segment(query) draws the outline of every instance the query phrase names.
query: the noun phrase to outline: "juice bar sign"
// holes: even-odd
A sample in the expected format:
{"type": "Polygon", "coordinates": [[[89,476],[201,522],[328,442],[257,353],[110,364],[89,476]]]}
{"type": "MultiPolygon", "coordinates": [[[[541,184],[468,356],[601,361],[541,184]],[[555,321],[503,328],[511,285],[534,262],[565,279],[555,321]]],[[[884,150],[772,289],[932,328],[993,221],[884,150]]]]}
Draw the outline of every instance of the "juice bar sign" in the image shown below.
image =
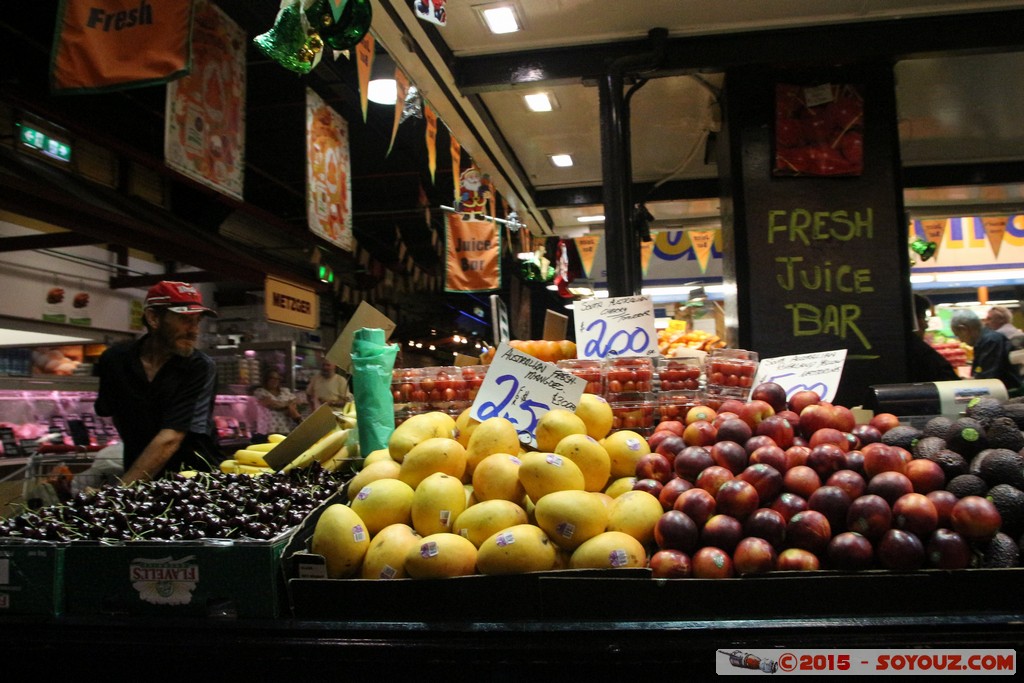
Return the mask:
{"type": "Polygon", "coordinates": [[[265,314],[268,321],[280,323],[309,330],[319,329],[319,318],[318,297],[314,290],[272,277],[267,277],[265,281],[265,314]]]}
{"type": "Polygon", "coordinates": [[[862,309],[858,299],[871,296],[876,292],[870,263],[853,264],[815,252],[815,245],[869,243],[874,239],[873,210],[869,207],[859,210],[811,211],[802,209],[769,211],[766,238],[774,253],[774,284],[781,292],[790,332],[794,338],[825,335],[836,338],[860,354],[872,355],[873,345],[861,321],[862,309]]]}

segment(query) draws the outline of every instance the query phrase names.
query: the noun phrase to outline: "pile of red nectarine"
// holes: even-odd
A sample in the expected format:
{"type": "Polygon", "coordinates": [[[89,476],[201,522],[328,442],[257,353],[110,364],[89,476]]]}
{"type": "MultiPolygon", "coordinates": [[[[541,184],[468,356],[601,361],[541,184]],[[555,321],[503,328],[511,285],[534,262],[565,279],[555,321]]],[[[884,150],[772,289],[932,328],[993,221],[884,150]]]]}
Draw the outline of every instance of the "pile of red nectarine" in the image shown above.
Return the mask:
{"type": "Polygon", "coordinates": [[[697,405],[686,412],[685,419],[662,421],[648,440],[652,452],[638,461],[634,487],[657,496],[665,512],[654,527],[656,546],[649,560],[654,577],[720,578],[782,570],[957,569],[983,565],[987,546],[1001,529],[1001,517],[993,502],[979,496],[958,497],[945,489],[945,475],[939,464],[884,441],[883,434],[901,423],[896,416],[884,412],[859,425],[851,409],[822,400],[814,391],[800,391],[788,396],[779,384],[764,383],[754,387],[748,400],[726,399],[716,409],[697,405]]]}

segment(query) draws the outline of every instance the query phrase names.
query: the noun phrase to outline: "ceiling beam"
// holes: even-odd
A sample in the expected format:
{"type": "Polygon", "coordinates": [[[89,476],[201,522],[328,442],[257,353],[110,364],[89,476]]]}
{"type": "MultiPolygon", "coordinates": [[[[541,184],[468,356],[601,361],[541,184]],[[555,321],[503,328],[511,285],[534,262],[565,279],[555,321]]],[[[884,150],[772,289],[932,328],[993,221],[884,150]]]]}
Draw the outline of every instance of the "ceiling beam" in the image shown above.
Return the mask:
{"type": "MultiPolygon", "coordinates": [[[[703,71],[722,71],[733,67],[752,64],[803,65],[837,64],[874,59],[910,59],[943,54],[1024,51],[1024,10],[1014,9],[974,13],[881,20],[723,34],[672,37],[668,41],[664,62],[656,73],[645,73],[644,77],[673,75],[703,71]]],[[[613,60],[648,51],[650,46],[646,39],[559,48],[453,58],[452,70],[460,93],[469,94],[595,79],[603,75],[613,60]]]]}
{"type": "Polygon", "coordinates": [[[102,243],[98,238],[73,232],[57,232],[53,233],[43,233],[35,235],[26,235],[4,238],[0,239],[0,252],[12,252],[92,245],[102,243]]]}

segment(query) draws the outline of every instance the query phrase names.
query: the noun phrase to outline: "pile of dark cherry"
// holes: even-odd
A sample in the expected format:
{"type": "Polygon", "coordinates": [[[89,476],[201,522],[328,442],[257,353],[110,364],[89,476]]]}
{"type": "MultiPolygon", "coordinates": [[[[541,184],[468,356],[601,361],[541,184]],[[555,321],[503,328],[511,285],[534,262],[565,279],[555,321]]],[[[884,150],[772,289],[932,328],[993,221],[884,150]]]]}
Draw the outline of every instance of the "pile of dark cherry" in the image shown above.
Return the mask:
{"type": "Polygon", "coordinates": [[[30,510],[0,522],[0,537],[56,541],[92,540],[105,541],[231,539],[271,539],[296,526],[313,510],[341,487],[347,477],[315,466],[308,469],[257,476],[216,472],[202,472],[192,476],[173,475],[150,482],[137,482],[129,486],[106,485],[96,490],[75,494],[67,503],[30,510]]]}
{"type": "Polygon", "coordinates": [[[891,413],[876,414],[867,424],[857,424],[852,410],[823,401],[811,390],[788,396],[779,384],[767,383],[755,386],[748,401],[729,399],[714,409],[704,406],[690,407],[683,420],[663,421],[647,439],[652,451],[637,462],[635,488],[657,495],[665,511],[655,526],[650,566],[656,577],[720,578],[779,570],[839,569],[843,570],[996,567],[1019,567],[1024,528],[1024,437],[1016,421],[1024,421],[1024,405],[1003,405],[991,398],[976,400],[959,419],[934,417],[923,430],[903,423],[891,413]]]}

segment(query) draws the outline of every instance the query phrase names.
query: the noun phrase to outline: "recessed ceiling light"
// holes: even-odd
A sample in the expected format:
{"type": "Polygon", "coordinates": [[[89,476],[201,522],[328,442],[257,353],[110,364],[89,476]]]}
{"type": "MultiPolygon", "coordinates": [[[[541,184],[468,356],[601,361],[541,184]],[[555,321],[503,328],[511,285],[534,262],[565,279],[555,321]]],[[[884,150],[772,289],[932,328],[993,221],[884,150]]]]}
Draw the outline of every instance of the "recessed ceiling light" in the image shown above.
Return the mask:
{"type": "Polygon", "coordinates": [[[568,154],[556,154],[548,156],[552,164],[557,167],[562,168],[572,167],[574,164],[572,156],[568,154]]]}
{"type": "Polygon", "coordinates": [[[488,28],[493,34],[504,34],[519,31],[522,27],[515,8],[513,4],[491,4],[473,7],[480,15],[488,28]]]}
{"type": "Polygon", "coordinates": [[[524,95],[524,99],[528,108],[534,112],[550,112],[558,105],[553,96],[545,92],[524,95]]]}
{"type": "Polygon", "coordinates": [[[581,223],[596,223],[605,221],[605,215],[591,215],[589,216],[579,216],[576,220],[581,223]]]}

